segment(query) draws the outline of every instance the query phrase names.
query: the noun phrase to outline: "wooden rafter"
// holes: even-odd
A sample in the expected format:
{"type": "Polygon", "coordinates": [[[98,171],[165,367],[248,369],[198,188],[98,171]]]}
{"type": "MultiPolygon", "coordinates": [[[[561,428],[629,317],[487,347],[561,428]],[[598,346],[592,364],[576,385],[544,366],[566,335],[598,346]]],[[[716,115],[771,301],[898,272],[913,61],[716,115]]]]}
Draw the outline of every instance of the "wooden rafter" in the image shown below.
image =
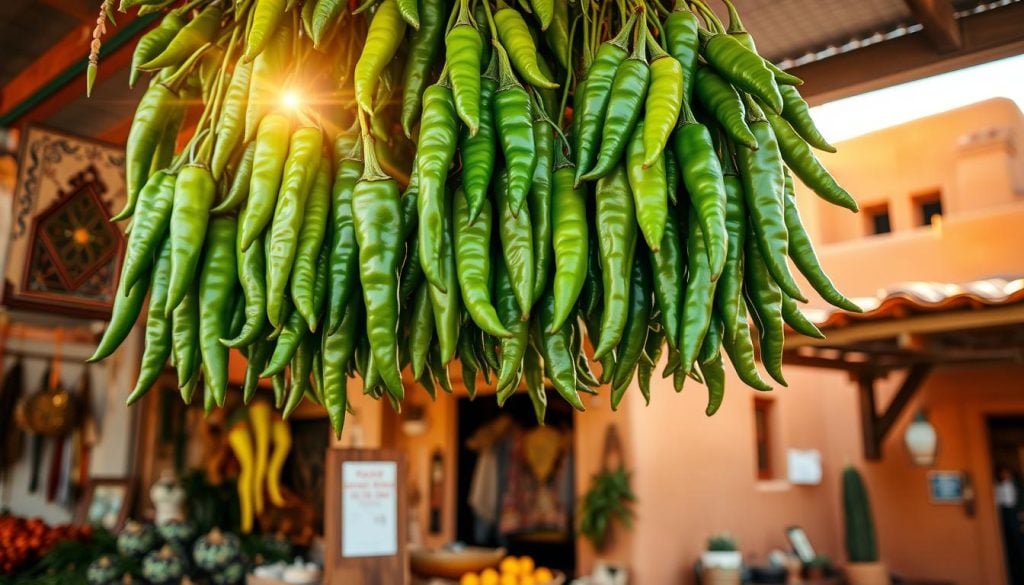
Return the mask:
{"type": "Polygon", "coordinates": [[[904,0],[914,16],[923,26],[925,33],[937,51],[944,53],[952,52],[960,49],[963,43],[962,37],[951,0],[904,0]]]}
{"type": "Polygon", "coordinates": [[[911,34],[892,40],[878,43],[794,68],[790,72],[805,80],[800,93],[813,105],[881,88],[1018,54],[1024,50],[1024,2],[1018,2],[960,18],[959,23],[961,46],[954,51],[939,54],[927,34],[911,34]]]}
{"type": "Polygon", "coordinates": [[[908,367],[906,377],[897,392],[883,412],[879,413],[876,406],[875,383],[877,376],[866,372],[858,378],[858,388],[860,395],[860,402],[864,455],[866,460],[879,460],[881,456],[882,446],[886,437],[921,386],[932,368],[931,364],[921,364],[908,367]]]}

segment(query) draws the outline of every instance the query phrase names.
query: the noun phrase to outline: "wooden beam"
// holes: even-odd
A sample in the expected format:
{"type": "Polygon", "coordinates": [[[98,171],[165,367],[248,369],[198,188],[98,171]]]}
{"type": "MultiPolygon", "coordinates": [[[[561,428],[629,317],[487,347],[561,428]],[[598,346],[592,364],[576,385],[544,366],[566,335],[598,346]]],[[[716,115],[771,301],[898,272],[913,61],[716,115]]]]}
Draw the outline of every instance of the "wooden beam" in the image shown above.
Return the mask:
{"type": "Polygon", "coordinates": [[[865,460],[876,461],[881,458],[881,450],[876,427],[877,416],[874,386],[875,376],[864,372],[857,380],[858,384],[862,440],[865,460]]]}
{"type": "Polygon", "coordinates": [[[799,91],[813,105],[926,77],[1018,54],[1024,51],[1024,2],[1018,2],[960,18],[961,46],[958,50],[944,54],[937,53],[926,34],[913,34],[875,44],[794,68],[788,71],[806,81],[799,91]]]}
{"type": "Polygon", "coordinates": [[[15,106],[30,96],[52,79],[89,53],[91,38],[91,27],[85,23],[76,27],[24,69],[0,90],[0,115],[5,115],[15,106]]]}
{"type": "Polygon", "coordinates": [[[914,365],[909,369],[906,377],[900,388],[887,407],[885,411],[878,419],[876,426],[879,444],[884,443],[885,438],[920,387],[930,371],[932,366],[926,364],[914,365]]]}
{"type": "Polygon", "coordinates": [[[977,310],[969,310],[931,313],[900,319],[874,320],[859,322],[837,329],[825,329],[826,339],[818,339],[792,334],[786,335],[785,344],[786,350],[807,346],[823,347],[828,346],[841,346],[861,341],[896,337],[903,333],[932,333],[964,330],[1024,323],[1024,302],[1000,307],[977,310]]]}
{"type": "Polygon", "coordinates": [[[924,28],[924,32],[928,37],[935,49],[941,53],[947,53],[959,50],[962,46],[962,37],[951,0],[904,0],[914,16],[924,28]]]}

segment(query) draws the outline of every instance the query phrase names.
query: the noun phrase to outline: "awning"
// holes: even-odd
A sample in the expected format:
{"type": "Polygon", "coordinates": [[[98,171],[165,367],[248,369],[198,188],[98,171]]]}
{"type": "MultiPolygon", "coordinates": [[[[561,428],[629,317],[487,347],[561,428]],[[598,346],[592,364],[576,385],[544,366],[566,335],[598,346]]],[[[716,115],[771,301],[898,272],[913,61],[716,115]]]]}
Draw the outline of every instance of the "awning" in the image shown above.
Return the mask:
{"type": "Polygon", "coordinates": [[[854,299],[865,311],[859,314],[838,310],[806,310],[807,315],[826,335],[826,339],[812,339],[787,331],[784,359],[786,364],[847,371],[859,387],[865,455],[867,459],[880,459],[881,443],[933,367],[969,363],[1024,362],[1024,278],[990,278],[960,285],[928,282],[915,282],[889,288],[876,297],[854,299]],[[896,370],[906,371],[906,379],[884,412],[877,412],[874,381],[896,370]]]}

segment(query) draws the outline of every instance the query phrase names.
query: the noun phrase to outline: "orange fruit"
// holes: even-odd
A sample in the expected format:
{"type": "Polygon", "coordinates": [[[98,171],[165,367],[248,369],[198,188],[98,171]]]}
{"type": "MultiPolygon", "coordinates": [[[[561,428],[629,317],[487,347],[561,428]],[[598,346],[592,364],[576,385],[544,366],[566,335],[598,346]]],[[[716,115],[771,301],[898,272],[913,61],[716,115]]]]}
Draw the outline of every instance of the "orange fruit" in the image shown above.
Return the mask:
{"type": "Polygon", "coordinates": [[[518,561],[518,569],[520,575],[530,575],[534,570],[535,566],[535,562],[531,557],[527,556],[521,556],[518,561]]]}
{"type": "Polygon", "coordinates": [[[499,576],[498,572],[491,568],[487,568],[480,575],[480,585],[500,585],[499,580],[499,576]]]}
{"type": "Polygon", "coordinates": [[[507,574],[515,576],[520,574],[520,567],[518,559],[512,556],[507,556],[500,562],[499,569],[502,574],[507,574]]]}
{"type": "Polygon", "coordinates": [[[461,578],[459,582],[460,585],[481,585],[481,581],[480,577],[475,573],[465,573],[461,578]]]}
{"type": "Polygon", "coordinates": [[[533,579],[536,585],[544,585],[554,580],[554,576],[551,570],[544,567],[540,567],[535,570],[533,574],[533,579]]]}

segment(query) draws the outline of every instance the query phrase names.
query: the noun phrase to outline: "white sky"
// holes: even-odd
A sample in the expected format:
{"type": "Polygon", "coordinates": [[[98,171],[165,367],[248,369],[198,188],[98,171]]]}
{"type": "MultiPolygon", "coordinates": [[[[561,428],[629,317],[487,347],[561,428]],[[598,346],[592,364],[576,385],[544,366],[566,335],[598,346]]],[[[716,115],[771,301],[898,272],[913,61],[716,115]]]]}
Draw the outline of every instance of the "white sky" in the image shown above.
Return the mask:
{"type": "Polygon", "coordinates": [[[920,118],[991,98],[1004,97],[1012,99],[1024,111],[1024,54],[1008,58],[835,101],[812,108],[811,112],[816,123],[826,137],[833,142],[858,136],[920,118]]]}

